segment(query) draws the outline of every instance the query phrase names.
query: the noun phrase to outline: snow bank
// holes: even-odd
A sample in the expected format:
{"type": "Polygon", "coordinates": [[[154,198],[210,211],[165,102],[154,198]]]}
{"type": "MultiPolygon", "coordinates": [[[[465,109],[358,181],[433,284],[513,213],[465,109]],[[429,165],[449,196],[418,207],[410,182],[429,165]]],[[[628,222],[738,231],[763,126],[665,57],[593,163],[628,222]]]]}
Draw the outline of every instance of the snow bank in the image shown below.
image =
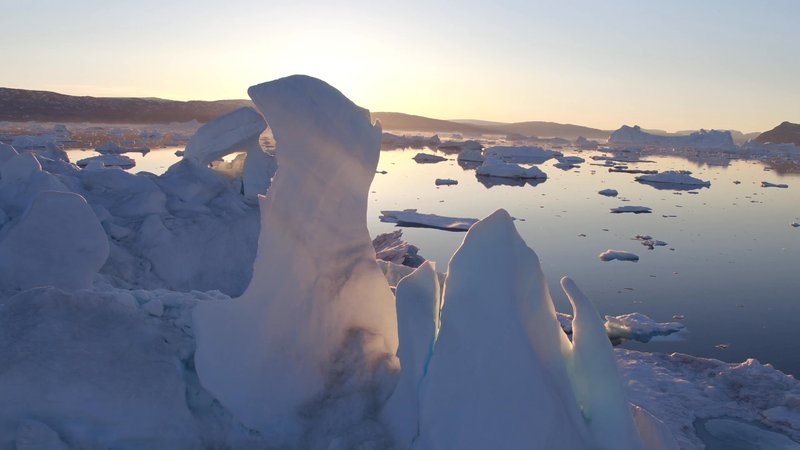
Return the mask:
{"type": "Polygon", "coordinates": [[[80,195],[69,192],[44,191],[38,194],[22,217],[0,240],[0,286],[4,289],[28,289],[39,286],[52,286],[67,290],[87,288],[91,285],[93,277],[104,264],[109,254],[109,244],[105,232],[92,209],[80,195]]]}
{"type": "Polygon", "coordinates": [[[333,355],[361,351],[364,367],[377,367],[397,350],[397,325],[392,292],[377,265],[366,225],[367,194],[379,159],[381,130],[370,123],[369,112],[355,105],[334,88],[321,81],[307,76],[293,76],[251,87],[248,92],[274,131],[279,169],[268,197],[261,200],[262,221],[253,279],[242,297],[233,301],[204,303],[195,310],[195,330],[198,348],[195,360],[201,383],[248,426],[261,430],[282,430],[287,442],[295,442],[302,434],[295,415],[300,407],[323,391],[333,355]]]}
{"type": "Polygon", "coordinates": [[[387,210],[381,212],[380,220],[383,222],[395,223],[399,226],[416,226],[442,229],[452,231],[466,231],[479,219],[469,218],[462,218],[443,216],[431,214],[418,213],[416,209],[407,209],[401,211],[387,210]]]}
{"type": "Polygon", "coordinates": [[[509,163],[495,157],[487,156],[482,165],[478,167],[476,173],[481,176],[485,176],[503,178],[534,179],[544,179],[548,177],[542,170],[535,166],[526,168],[514,163],[509,163]]]}
{"type": "Polygon", "coordinates": [[[635,254],[629,252],[618,250],[612,250],[610,249],[605,251],[598,255],[599,259],[604,262],[616,260],[623,261],[630,261],[635,262],[639,260],[639,256],[635,254]]]}
{"type": "Polygon", "coordinates": [[[553,151],[534,146],[494,146],[485,149],[484,154],[485,158],[496,158],[506,162],[532,164],[540,164],[548,160],[563,155],[559,152],[553,151]]]}

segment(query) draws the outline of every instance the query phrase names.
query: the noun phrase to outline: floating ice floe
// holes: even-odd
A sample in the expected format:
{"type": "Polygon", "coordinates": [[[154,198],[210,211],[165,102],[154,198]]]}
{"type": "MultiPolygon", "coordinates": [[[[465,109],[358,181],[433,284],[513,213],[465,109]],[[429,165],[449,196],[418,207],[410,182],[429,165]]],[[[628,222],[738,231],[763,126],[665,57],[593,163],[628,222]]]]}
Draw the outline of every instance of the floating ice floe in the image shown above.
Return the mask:
{"type": "Polygon", "coordinates": [[[668,245],[666,242],[656,239],[649,235],[637,235],[632,239],[640,241],[641,244],[651,250],[652,250],[657,246],[664,246],[668,245]]]}
{"type": "Polygon", "coordinates": [[[135,160],[125,155],[119,154],[104,154],[96,156],[82,159],[77,161],[76,165],[80,167],[86,167],[91,164],[95,163],[99,163],[106,167],[118,167],[124,169],[129,169],[135,167],[136,163],[135,160]]]}
{"type": "Polygon", "coordinates": [[[407,209],[401,211],[389,210],[381,211],[380,221],[384,222],[395,223],[399,226],[413,226],[434,228],[452,231],[466,231],[479,219],[471,218],[464,218],[441,216],[434,214],[430,214],[418,213],[416,209],[407,209]]]}
{"type": "Polygon", "coordinates": [[[436,186],[449,185],[457,185],[459,181],[452,179],[444,178],[438,178],[434,181],[436,186]]]}
{"type": "Polygon", "coordinates": [[[418,163],[436,163],[448,160],[446,158],[438,155],[434,155],[425,153],[418,153],[412,158],[418,163]]]}
{"type": "Polygon", "coordinates": [[[506,162],[530,164],[540,164],[550,159],[557,157],[562,156],[562,153],[550,150],[546,150],[541,147],[531,146],[495,146],[484,149],[484,158],[496,158],[506,162]]]}
{"type": "MultiPolygon", "coordinates": [[[[624,314],[626,315],[612,316],[606,315],[604,326],[609,339],[616,344],[624,340],[635,340],[641,342],[649,342],[654,336],[667,336],[678,332],[684,329],[684,325],[677,322],[656,322],[646,315],[639,313],[624,314]]],[[[572,326],[573,316],[568,314],[560,313],[556,313],[560,326],[568,335],[572,335],[572,326]]]]}
{"type": "Polygon", "coordinates": [[[654,336],[666,336],[677,332],[684,329],[684,324],[677,322],[670,322],[660,323],[643,314],[634,312],[633,313],[617,316],[605,316],[606,321],[604,325],[611,340],[635,340],[641,342],[649,342],[654,336]]]}
{"type": "Polygon", "coordinates": [[[651,213],[652,209],[648,207],[640,206],[626,205],[628,206],[624,206],[613,208],[609,212],[617,214],[622,213],[631,213],[636,214],[647,213],[651,213]]]}
{"type": "Polygon", "coordinates": [[[635,254],[626,251],[616,250],[609,249],[605,251],[598,255],[599,259],[604,262],[616,260],[623,261],[629,261],[636,262],[639,260],[639,256],[635,254]]]}
{"type": "Polygon", "coordinates": [[[614,189],[604,189],[599,191],[598,190],[598,194],[605,196],[611,197],[615,197],[618,195],[618,191],[614,189]]]}
{"type": "Polygon", "coordinates": [[[776,184],[764,181],[761,182],[761,187],[768,188],[789,188],[788,184],[776,184]]]}
{"type": "Polygon", "coordinates": [[[534,166],[526,168],[514,163],[510,163],[494,157],[487,157],[481,166],[477,168],[476,175],[503,178],[534,179],[543,179],[548,177],[540,168],[534,166]]]}
{"type": "Polygon", "coordinates": [[[677,187],[679,189],[693,189],[705,187],[710,187],[710,181],[704,181],[691,176],[691,172],[685,171],[666,171],[655,174],[639,176],[635,178],[636,181],[662,189],[673,189],[677,187]]]}
{"type": "Polygon", "coordinates": [[[123,146],[113,142],[108,142],[96,148],[96,152],[103,154],[112,154],[135,153],[140,153],[144,155],[151,151],[148,147],[131,147],[123,146]]]}

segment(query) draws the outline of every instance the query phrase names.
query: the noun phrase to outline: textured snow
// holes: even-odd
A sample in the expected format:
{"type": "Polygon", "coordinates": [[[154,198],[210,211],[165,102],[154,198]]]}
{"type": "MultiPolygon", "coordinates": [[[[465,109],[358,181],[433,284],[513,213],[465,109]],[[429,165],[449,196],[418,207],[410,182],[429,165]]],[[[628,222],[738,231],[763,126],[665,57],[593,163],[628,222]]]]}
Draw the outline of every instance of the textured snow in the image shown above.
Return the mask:
{"type": "Polygon", "coordinates": [[[657,184],[678,185],[684,185],[694,187],[710,187],[710,181],[704,181],[691,176],[691,173],[686,171],[665,171],[657,174],[646,175],[642,175],[635,178],[637,181],[648,184],[651,183],[657,184]]]}
{"type": "Polygon", "coordinates": [[[542,170],[534,166],[526,168],[514,163],[510,163],[494,157],[487,156],[482,165],[478,167],[476,173],[481,176],[504,178],[531,179],[544,179],[548,177],[542,170]]]}
{"type": "Polygon", "coordinates": [[[71,290],[90,287],[93,277],[104,264],[109,254],[109,244],[105,232],[92,209],[80,195],[69,192],[43,191],[37,195],[16,224],[12,225],[0,240],[0,286],[4,289],[28,289],[38,286],[54,286],[62,289],[71,290]]]}
{"type": "Polygon", "coordinates": [[[616,260],[623,261],[631,261],[635,262],[639,260],[639,256],[635,254],[626,251],[609,249],[605,251],[598,255],[599,259],[604,262],[616,260]]]}
{"type": "Polygon", "coordinates": [[[430,214],[418,213],[416,209],[407,209],[401,211],[387,210],[381,212],[380,220],[383,222],[396,223],[400,226],[416,226],[434,228],[455,231],[466,231],[479,219],[471,218],[464,218],[441,216],[434,214],[430,214]]]}
{"type": "Polygon", "coordinates": [[[645,213],[651,213],[652,209],[648,207],[628,205],[629,206],[623,206],[610,209],[611,213],[632,213],[636,214],[645,213]]]}
{"type": "Polygon", "coordinates": [[[337,354],[347,355],[352,344],[371,367],[397,351],[397,323],[391,291],[377,264],[365,222],[368,190],[377,166],[380,148],[381,127],[370,124],[369,112],[353,104],[338,91],[320,80],[304,76],[293,76],[251,87],[248,92],[273,129],[279,168],[268,197],[261,200],[262,223],[252,281],[241,298],[228,302],[204,303],[195,310],[195,329],[198,347],[195,360],[201,383],[248,426],[261,430],[284,430],[287,441],[298,439],[302,433],[295,414],[301,406],[323,391],[332,357],[337,354]]]}
{"type": "Polygon", "coordinates": [[[550,150],[546,150],[540,147],[532,146],[494,146],[484,149],[484,158],[496,158],[506,162],[532,164],[540,164],[550,159],[563,155],[559,152],[550,150]]]}

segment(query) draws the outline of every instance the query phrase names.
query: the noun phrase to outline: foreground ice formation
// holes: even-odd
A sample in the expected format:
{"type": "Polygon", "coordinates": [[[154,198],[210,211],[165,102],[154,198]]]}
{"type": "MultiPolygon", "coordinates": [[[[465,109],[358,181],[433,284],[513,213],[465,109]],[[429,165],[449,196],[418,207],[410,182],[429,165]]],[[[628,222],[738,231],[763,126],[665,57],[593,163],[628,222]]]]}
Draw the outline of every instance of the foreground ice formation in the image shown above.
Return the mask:
{"type": "MultiPolygon", "coordinates": [[[[533,445],[538,448],[591,448],[638,449],[643,445],[625,400],[610,345],[597,312],[571,281],[564,279],[563,284],[576,312],[572,344],[560,329],[546,283],[535,253],[526,246],[514,227],[512,218],[502,209],[473,225],[449,265],[442,302],[441,324],[426,372],[420,382],[418,435],[414,440],[414,449],[518,449],[533,445]]],[[[401,335],[401,348],[408,345],[418,349],[410,370],[418,373],[418,355],[425,355],[426,346],[418,341],[404,340],[401,335]]],[[[402,380],[408,367],[400,354],[402,380]]],[[[431,305],[434,299],[426,300],[418,299],[419,304],[431,305]]],[[[435,287],[429,280],[427,291],[435,287]]]]}
{"type": "Polygon", "coordinates": [[[300,407],[322,391],[333,356],[344,349],[349,334],[357,330],[363,338],[361,351],[368,364],[377,364],[397,349],[397,326],[391,290],[377,265],[365,221],[368,191],[379,158],[381,130],[370,123],[369,112],[353,104],[338,91],[320,80],[303,76],[294,76],[251,87],[248,93],[273,129],[279,168],[267,198],[261,200],[262,221],[253,278],[245,293],[235,301],[201,304],[195,312],[195,330],[198,346],[195,362],[202,384],[248,426],[260,430],[284,430],[288,441],[301,435],[295,417],[300,407]]]}
{"type": "Polygon", "coordinates": [[[28,289],[39,286],[52,286],[67,290],[72,290],[90,287],[94,277],[106,261],[109,254],[109,243],[105,232],[92,209],[81,195],[69,192],[43,191],[37,195],[16,224],[12,224],[0,241],[0,289],[28,289]]]}
{"type": "Polygon", "coordinates": [[[466,231],[479,219],[471,218],[461,218],[457,217],[441,216],[434,214],[419,213],[416,209],[407,209],[401,211],[389,210],[381,211],[380,221],[384,222],[395,223],[399,226],[413,226],[433,228],[454,231],[466,231]]]}

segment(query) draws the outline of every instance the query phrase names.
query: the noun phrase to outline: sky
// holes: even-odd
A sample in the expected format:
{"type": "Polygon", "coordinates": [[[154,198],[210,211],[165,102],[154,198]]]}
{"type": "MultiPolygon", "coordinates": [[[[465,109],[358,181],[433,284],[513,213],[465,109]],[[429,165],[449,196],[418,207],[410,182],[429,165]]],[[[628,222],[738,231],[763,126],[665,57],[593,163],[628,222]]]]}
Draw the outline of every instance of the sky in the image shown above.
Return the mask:
{"type": "Polygon", "coordinates": [[[443,119],[479,119],[509,122],[541,120],[613,129],[625,124],[672,131],[701,128],[736,129],[747,132],[768,130],[785,120],[800,123],[800,0],[747,1],[743,0],[605,0],[384,1],[160,0],[0,0],[0,86],[54,91],[72,95],[157,97],[181,100],[246,98],[247,86],[301,72],[327,81],[360,105],[374,111],[396,111],[443,119]]]}

